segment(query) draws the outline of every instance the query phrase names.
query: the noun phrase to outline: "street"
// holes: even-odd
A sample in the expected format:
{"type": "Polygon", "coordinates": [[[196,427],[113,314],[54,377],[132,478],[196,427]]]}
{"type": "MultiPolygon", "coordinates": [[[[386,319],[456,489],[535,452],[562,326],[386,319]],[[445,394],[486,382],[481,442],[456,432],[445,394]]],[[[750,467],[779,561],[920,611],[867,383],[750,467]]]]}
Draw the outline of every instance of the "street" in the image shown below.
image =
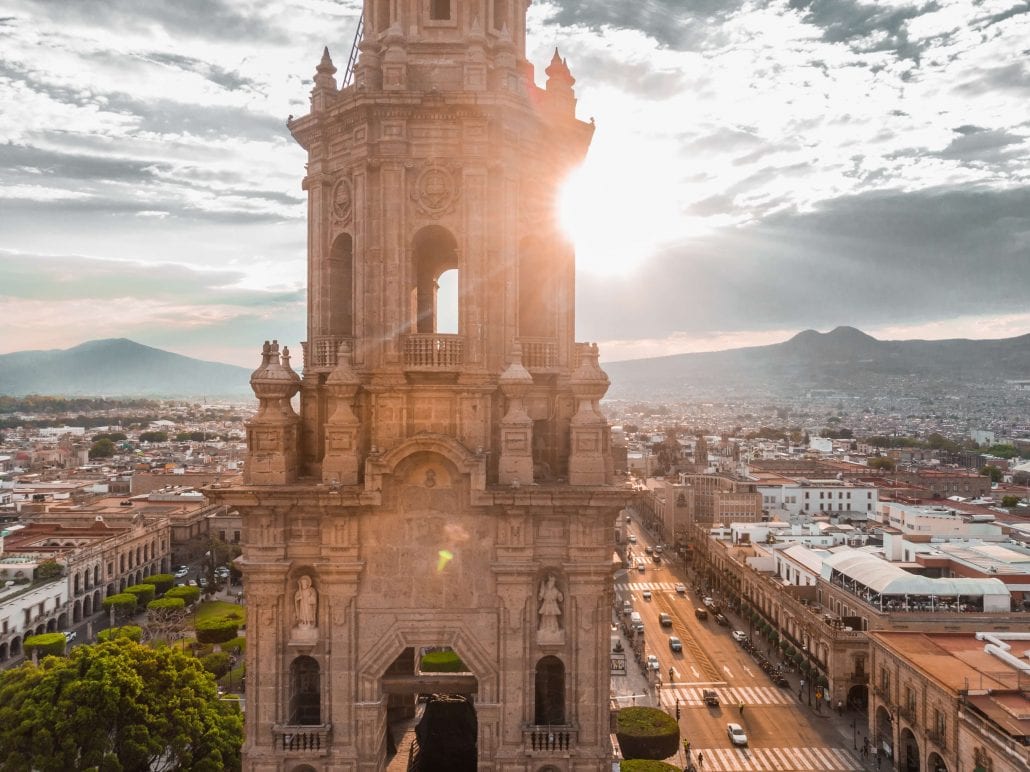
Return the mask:
{"type": "MultiPolygon", "coordinates": [[[[651,684],[648,699],[634,700],[635,704],[659,705],[673,716],[679,703],[681,738],[690,743],[693,764],[698,765],[697,753],[703,753],[703,769],[712,772],[736,772],[740,770],[766,770],[822,772],[865,769],[850,731],[847,744],[841,736],[841,717],[815,714],[809,706],[797,701],[798,681],[794,676],[789,687],[778,688],[731,634],[734,629],[750,632],[735,614],[724,610],[730,626],[719,626],[711,609],[706,609],[707,619],[698,619],[694,609],[704,608],[703,593],[697,592],[679,557],[670,555],[659,566],[645,550],[656,544],[636,520],[630,527],[638,542],[631,545],[630,569],[615,574],[615,603],[621,623],[629,620],[621,614],[623,600],[629,600],[644,622],[643,650],[638,636],[627,636],[625,640],[638,650],[643,661],[652,654],[658,657],[659,670],[646,673],[651,684]],[[746,747],[732,747],[727,734],[727,723],[740,723],[749,740],[746,747]],[[717,706],[705,705],[703,691],[711,688],[720,702],[717,706]],[[669,636],[677,636],[683,644],[681,653],[670,650],[669,636]],[[659,619],[661,612],[671,616],[672,626],[661,626],[659,619]],[[644,558],[645,572],[637,571],[636,558],[644,558]],[[677,583],[685,584],[687,593],[676,593],[677,583]],[[644,591],[651,591],[651,600],[644,599],[644,591]]],[[[613,679],[613,689],[627,689],[626,678],[613,679]]],[[[638,667],[630,647],[627,667],[638,667]]],[[[683,751],[669,761],[685,764],[683,751]]]]}

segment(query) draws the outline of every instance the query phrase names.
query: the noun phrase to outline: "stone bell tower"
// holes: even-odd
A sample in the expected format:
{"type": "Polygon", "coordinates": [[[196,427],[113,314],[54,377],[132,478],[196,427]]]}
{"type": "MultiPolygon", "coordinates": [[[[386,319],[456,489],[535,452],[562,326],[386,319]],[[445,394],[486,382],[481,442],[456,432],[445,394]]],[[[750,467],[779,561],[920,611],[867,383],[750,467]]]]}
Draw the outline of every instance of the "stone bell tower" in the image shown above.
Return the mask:
{"type": "MultiPolygon", "coordinates": [[[[242,511],[248,623],[245,770],[383,770],[400,742],[397,726],[422,712],[421,694],[461,694],[469,708],[460,744],[473,770],[601,770],[610,757],[608,684],[613,526],[626,495],[612,486],[609,428],[597,405],[609,386],[594,345],[574,340],[574,255],[554,216],[557,187],[587,151],[594,127],[575,118],[574,78],[556,50],[541,89],[525,56],[527,0],[367,0],[352,82],[340,88],[328,49],[316,67],[309,114],[288,122],[290,131],[307,153],[309,333],[300,375],[293,371],[287,349],[267,342],[251,382],[261,407],[249,425],[245,483],[211,490],[211,496],[242,511]],[[457,672],[437,672],[428,662],[440,654],[458,659],[457,672]],[[299,393],[299,415],[290,402],[299,393]]],[[[428,731],[398,750],[428,758],[444,740],[428,731]]]]}

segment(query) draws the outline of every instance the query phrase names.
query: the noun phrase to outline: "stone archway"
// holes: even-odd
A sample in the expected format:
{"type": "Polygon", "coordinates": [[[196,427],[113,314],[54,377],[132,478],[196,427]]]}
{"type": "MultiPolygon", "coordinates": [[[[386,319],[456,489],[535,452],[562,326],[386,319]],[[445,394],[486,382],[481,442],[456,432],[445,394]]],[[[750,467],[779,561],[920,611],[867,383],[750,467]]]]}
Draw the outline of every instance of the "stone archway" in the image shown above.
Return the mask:
{"type": "Polygon", "coordinates": [[[868,687],[864,684],[860,684],[851,687],[847,694],[847,704],[848,708],[865,712],[868,704],[868,687]]]}
{"type": "Polygon", "coordinates": [[[927,772],[949,772],[947,765],[938,752],[931,752],[927,759],[927,772]]]}
{"type": "Polygon", "coordinates": [[[882,752],[886,752],[889,758],[893,758],[894,754],[893,739],[893,722],[892,717],[887,708],[881,705],[876,709],[874,726],[875,736],[875,742],[882,752]]]}
{"type": "Polygon", "coordinates": [[[921,755],[919,746],[914,734],[908,727],[904,727],[901,731],[899,742],[898,765],[899,772],[921,772],[921,755]]]}

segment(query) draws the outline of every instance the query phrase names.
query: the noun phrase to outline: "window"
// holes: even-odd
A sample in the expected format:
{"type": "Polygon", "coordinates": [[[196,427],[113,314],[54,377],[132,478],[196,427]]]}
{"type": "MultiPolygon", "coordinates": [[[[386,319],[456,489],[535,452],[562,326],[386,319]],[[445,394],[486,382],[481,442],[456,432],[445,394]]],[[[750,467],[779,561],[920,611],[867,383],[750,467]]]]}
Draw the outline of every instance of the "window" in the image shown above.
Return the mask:
{"type": "Polygon", "coordinates": [[[561,725],[565,723],[565,668],[561,660],[553,656],[546,656],[537,662],[535,678],[535,724],[540,725],[561,725]]]}
{"type": "Polygon", "coordinates": [[[880,688],[884,693],[889,692],[890,684],[890,676],[889,671],[885,668],[881,668],[880,673],[880,688]]]}
{"type": "Polygon", "coordinates": [[[307,656],[299,656],[291,665],[291,700],[290,709],[291,723],[301,725],[315,725],[320,723],[320,669],[316,660],[307,656]]]}
{"type": "Polygon", "coordinates": [[[938,736],[943,737],[946,733],[946,719],[943,713],[938,709],[934,709],[934,730],[938,736]]]}
{"type": "Polygon", "coordinates": [[[914,712],[916,707],[916,697],[915,692],[912,688],[907,686],[905,690],[905,702],[906,706],[909,710],[914,712]]]}
{"type": "Polygon", "coordinates": [[[430,4],[430,20],[451,20],[451,5],[450,0],[429,0],[430,4]]]}

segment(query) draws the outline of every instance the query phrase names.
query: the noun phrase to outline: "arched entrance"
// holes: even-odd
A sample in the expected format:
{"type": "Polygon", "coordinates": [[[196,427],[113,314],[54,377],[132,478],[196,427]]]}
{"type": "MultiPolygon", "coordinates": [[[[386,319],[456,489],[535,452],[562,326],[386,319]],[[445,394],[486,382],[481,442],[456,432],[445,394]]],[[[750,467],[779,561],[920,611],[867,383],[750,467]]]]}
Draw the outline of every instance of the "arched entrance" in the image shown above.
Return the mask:
{"type": "Polygon", "coordinates": [[[849,709],[858,710],[864,712],[866,711],[868,702],[868,688],[865,684],[861,684],[850,687],[847,696],[847,705],[849,709]]]}
{"type": "Polygon", "coordinates": [[[875,740],[876,746],[890,758],[894,757],[893,738],[893,723],[891,715],[887,709],[883,706],[879,706],[876,710],[874,728],[875,726],[875,740]]]}
{"type": "Polygon", "coordinates": [[[381,679],[381,688],[388,698],[388,751],[392,754],[402,749],[410,750],[412,762],[408,770],[475,770],[477,762],[478,724],[474,703],[478,690],[478,682],[458,651],[447,645],[417,647],[408,645],[389,666],[381,679]]]}
{"type": "Polygon", "coordinates": [[[942,757],[936,752],[931,752],[928,757],[927,762],[927,772],[949,772],[948,768],[942,757]]]}
{"type": "Polygon", "coordinates": [[[899,763],[899,768],[900,772],[920,772],[921,768],[920,759],[921,755],[918,743],[912,731],[907,727],[902,729],[899,741],[900,746],[899,763]]]}

